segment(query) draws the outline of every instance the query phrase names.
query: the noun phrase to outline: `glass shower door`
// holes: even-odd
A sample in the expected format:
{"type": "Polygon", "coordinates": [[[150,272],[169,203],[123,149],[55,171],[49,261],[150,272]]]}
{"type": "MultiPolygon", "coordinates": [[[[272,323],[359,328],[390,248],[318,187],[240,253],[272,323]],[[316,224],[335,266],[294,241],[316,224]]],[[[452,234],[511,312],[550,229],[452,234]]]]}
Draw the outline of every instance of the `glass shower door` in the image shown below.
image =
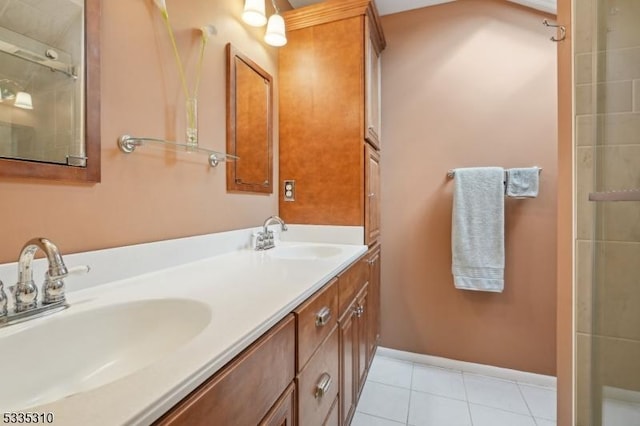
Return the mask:
{"type": "Polygon", "coordinates": [[[577,424],[581,426],[625,426],[640,425],[640,189],[640,74],[640,0],[575,0],[575,66],[577,205],[577,241],[576,370],[576,391],[577,424]]]}

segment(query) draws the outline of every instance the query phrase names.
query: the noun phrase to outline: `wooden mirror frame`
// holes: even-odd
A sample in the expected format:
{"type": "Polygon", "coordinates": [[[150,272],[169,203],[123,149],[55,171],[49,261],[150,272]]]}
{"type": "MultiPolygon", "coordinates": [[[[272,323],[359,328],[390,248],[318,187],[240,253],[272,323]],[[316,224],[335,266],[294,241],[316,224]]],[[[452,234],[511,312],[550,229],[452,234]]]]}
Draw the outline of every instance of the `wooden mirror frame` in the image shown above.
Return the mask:
{"type": "Polygon", "coordinates": [[[10,159],[0,159],[0,177],[33,178],[60,181],[93,182],[100,182],[101,172],[101,154],[100,141],[101,137],[100,118],[100,23],[101,15],[101,0],[85,0],[84,10],[85,28],[84,53],[85,59],[85,88],[84,93],[85,111],[84,139],[87,162],[86,167],[79,167],[48,163],[10,159]]]}
{"type": "Polygon", "coordinates": [[[236,70],[235,59],[239,58],[269,83],[267,106],[267,148],[268,174],[269,177],[267,185],[237,182],[236,173],[236,162],[227,162],[227,191],[237,192],[265,193],[269,194],[273,193],[273,77],[253,61],[241,53],[229,43],[226,45],[227,67],[226,108],[227,121],[227,138],[226,149],[228,154],[237,155],[236,133],[236,70]]]}

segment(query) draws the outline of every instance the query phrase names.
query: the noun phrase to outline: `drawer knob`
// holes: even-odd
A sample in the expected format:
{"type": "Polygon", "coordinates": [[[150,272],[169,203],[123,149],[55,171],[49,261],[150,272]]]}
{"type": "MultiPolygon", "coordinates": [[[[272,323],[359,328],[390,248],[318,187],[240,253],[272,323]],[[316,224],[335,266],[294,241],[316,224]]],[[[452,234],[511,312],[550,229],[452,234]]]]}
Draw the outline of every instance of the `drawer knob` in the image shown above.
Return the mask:
{"type": "Polygon", "coordinates": [[[329,323],[329,321],[331,318],[331,310],[330,308],[325,306],[316,314],[316,318],[315,323],[317,327],[325,326],[325,325],[329,323]]]}
{"type": "Polygon", "coordinates": [[[361,305],[359,305],[354,308],[354,314],[359,318],[363,315],[364,311],[364,307],[361,305]]]}
{"type": "Polygon", "coordinates": [[[326,394],[327,394],[329,390],[332,383],[332,377],[327,373],[323,373],[320,378],[320,379],[316,385],[315,392],[315,398],[322,398],[326,394]]]}

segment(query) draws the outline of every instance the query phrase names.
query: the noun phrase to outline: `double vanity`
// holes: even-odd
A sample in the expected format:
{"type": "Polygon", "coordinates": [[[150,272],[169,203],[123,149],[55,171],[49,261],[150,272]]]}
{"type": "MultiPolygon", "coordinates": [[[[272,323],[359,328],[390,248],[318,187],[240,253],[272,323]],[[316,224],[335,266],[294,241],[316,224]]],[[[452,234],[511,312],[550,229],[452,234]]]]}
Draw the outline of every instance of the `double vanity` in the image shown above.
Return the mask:
{"type": "MultiPolygon", "coordinates": [[[[289,425],[348,424],[377,342],[378,328],[379,281],[375,277],[379,250],[356,243],[362,240],[362,227],[293,226],[271,250],[253,250],[248,244],[257,229],[251,229],[63,256],[67,265],[90,264],[92,273],[68,278],[66,298],[70,308],[51,315],[0,328],[0,375],[3,379],[0,400],[3,410],[53,414],[56,423],[68,425],[163,424],[282,424],[283,419],[290,419],[289,425]]],[[[7,282],[15,277],[16,264],[0,265],[0,278],[7,282]]],[[[47,261],[35,260],[35,277],[41,277],[47,261]]]]}

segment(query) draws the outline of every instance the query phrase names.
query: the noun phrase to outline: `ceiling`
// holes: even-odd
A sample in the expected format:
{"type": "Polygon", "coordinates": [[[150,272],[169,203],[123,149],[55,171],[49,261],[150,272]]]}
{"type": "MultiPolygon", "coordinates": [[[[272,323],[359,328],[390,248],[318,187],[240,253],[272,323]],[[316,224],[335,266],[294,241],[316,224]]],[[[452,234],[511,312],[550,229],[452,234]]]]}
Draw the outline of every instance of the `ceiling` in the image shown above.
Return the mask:
{"type": "MultiPolygon", "coordinates": [[[[386,15],[405,11],[454,1],[456,0],[376,0],[376,5],[381,15],[386,15]]],[[[556,14],[557,5],[556,4],[557,0],[509,0],[509,1],[539,10],[547,13],[556,14]]],[[[312,4],[319,3],[323,0],[289,0],[289,3],[295,8],[306,6],[312,4]]]]}

